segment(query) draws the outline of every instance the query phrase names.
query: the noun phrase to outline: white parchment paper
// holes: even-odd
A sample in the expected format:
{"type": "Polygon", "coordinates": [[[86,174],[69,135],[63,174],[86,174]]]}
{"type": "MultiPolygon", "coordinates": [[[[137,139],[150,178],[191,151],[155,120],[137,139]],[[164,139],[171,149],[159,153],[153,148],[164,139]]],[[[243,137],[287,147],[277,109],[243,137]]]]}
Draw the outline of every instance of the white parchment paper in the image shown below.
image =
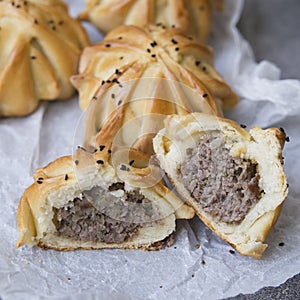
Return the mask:
{"type": "MultiPolygon", "coordinates": [[[[236,28],[243,4],[242,0],[227,0],[224,14],[217,14],[211,43],[215,50],[216,67],[241,98],[240,104],[233,110],[227,113],[227,116],[250,127],[254,125],[283,127],[287,132],[291,141],[284,150],[286,172],[290,186],[290,191],[278,222],[267,239],[269,247],[260,261],[230,253],[231,248],[217,237],[197,219],[187,222],[180,222],[175,245],[159,252],[128,251],[121,250],[79,251],[65,253],[24,247],[17,250],[13,247],[18,237],[15,219],[17,204],[25,188],[32,183],[31,176],[35,168],[42,166],[59,156],[71,154],[76,124],[81,114],[76,97],[68,102],[45,103],[33,114],[25,118],[0,120],[0,273],[0,295],[3,299],[83,299],[144,299],[219,299],[243,293],[252,293],[265,286],[277,286],[300,271],[300,211],[299,198],[300,194],[299,175],[300,163],[298,158],[300,146],[299,136],[300,120],[300,82],[295,80],[279,80],[280,72],[277,67],[265,61],[256,65],[250,46],[241,36],[236,28]],[[197,243],[201,245],[199,249],[194,248],[197,243]],[[285,246],[278,246],[283,241],[285,246]]],[[[74,16],[83,7],[83,1],[69,1],[71,12],[74,16]]],[[[88,29],[93,41],[99,41],[100,37],[90,25],[88,29]]]]}

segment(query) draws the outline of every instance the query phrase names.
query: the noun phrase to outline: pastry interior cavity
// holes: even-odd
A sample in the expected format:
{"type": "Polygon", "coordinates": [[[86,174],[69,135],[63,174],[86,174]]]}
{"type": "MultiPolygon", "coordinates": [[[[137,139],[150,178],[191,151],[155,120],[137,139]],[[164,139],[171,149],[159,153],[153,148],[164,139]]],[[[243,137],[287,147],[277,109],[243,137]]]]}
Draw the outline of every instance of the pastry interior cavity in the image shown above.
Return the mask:
{"type": "Polygon", "coordinates": [[[126,191],[124,183],[118,182],[109,186],[108,190],[98,186],[83,192],[81,197],[75,198],[62,207],[54,209],[54,215],[53,219],[58,235],[63,237],[85,242],[90,241],[94,242],[117,243],[122,243],[137,235],[140,228],[155,222],[160,219],[159,212],[155,209],[154,205],[137,190],[126,191]]]}
{"type": "Polygon", "coordinates": [[[205,212],[213,217],[218,221],[224,222],[228,224],[237,224],[241,222],[249,211],[260,199],[263,192],[259,186],[259,181],[260,177],[257,168],[257,164],[248,159],[232,156],[222,133],[217,130],[212,130],[207,132],[202,135],[199,142],[195,148],[188,148],[186,151],[186,157],[180,168],[180,180],[190,193],[192,198],[200,204],[205,212]]]}

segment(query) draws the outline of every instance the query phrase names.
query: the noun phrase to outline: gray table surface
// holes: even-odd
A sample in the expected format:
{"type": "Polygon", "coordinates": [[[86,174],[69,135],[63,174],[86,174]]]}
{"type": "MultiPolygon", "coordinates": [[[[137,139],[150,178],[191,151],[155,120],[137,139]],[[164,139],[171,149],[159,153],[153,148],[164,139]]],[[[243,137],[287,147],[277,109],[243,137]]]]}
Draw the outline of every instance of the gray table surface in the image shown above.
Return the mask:
{"type": "MultiPolygon", "coordinates": [[[[282,78],[285,79],[289,78],[300,79],[300,0],[245,0],[245,7],[239,25],[239,29],[246,39],[250,42],[257,60],[258,61],[265,59],[274,62],[282,71],[282,78]]],[[[266,287],[251,295],[239,295],[230,299],[238,300],[277,299],[289,299],[293,300],[300,299],[300,273],[278,287],[266,287]]]]}

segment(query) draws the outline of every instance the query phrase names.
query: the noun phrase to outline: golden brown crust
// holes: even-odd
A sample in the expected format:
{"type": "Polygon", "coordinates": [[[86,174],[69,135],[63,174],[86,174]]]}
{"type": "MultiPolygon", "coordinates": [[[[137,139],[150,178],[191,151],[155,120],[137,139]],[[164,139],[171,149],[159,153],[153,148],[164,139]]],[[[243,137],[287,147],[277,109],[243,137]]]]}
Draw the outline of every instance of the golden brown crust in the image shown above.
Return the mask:
{"type": "Polygon", "coordinates": [[[212,22],[212,9],[222,10],[223,4],[223,0],[178,0],[174,1],[170,0],[165,1],[161,0],[122,0],[102,1],[86,0],[86,8],[79,16],[79,20],[87,20],[91,22],[101,31],[105,33],[121,25],[133,25],[142,27],[148,24],[157,24],[162,27],[169,27],[173,26],[178,27],[187,35],[196,37],[200,42],[206,42],[208,36],[211,30],[212,22]]]}
{"type": "Polygon", "coordinates": [[[82,49],[89,44],[87,35],[80,23],[69,16],[66,4],[59,0],[45,1],[22,1],[18,0],[14,1],[5,0],[0,2],[0,25],[1,29],[0,44],[0,117],[23,116],[31,113],[37,108],[40,100],[68,99],[73,95],[74,90],[69,81],[69,77],[77,72],[77,66],[82,49]]]}
{"type": "Polygon", "coordinates": [[[20,238],[16,244],[17,248],[25,244],[30,244],[32,241],[32,237],[36,235],[36,231],[34,221],[28,201],[25,195],[21,198],[21,199],[18,206],[17,215],[18,216],[17,221],[18,230],[20,235],[20,238]]]}
{"type": "Polygon", "coordinates": [[[285,175],[282,166],[282,150],[285,134],[281,130],[274,128],[263,130],[258,127],[254,127],[248,132],[242,128],[235,122],[218,117],[195,113],[184,116],[177,116],[175,115],[168,117],[164,131],[159,132],[154,139],[154,148],[161,166],[165,171],[181,196],[195,209],[196,213],[205,224],[220,237],[234,247],[239,253],[256,258],[260,258],[267,246],[264,242],[271,229],[276,222],[280,213],[284,199],[286,198],[288,192],[285,175]],[[250,210],[240,224],[228,224],[217,221],[202,209],[201,205],[193,198],[181,182],[180,169],[181,162],[185,160],[187,145],[196,145],[201,133],[210,130],[218,130],[222,132],[226,138],[226,143],[231,146],[231,155],[250,159],[258,164],[259,180],[260,189],[264,191],[258,203],[250,210]]]}

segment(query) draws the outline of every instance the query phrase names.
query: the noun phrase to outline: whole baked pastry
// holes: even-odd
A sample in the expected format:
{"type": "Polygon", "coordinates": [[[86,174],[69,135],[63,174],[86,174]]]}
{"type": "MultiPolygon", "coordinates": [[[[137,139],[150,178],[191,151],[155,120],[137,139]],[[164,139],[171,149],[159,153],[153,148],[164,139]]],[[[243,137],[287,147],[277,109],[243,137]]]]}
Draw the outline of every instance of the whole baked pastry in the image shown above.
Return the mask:
{"type": "Polygon", "coordinates": [[[223,0],[108,0],[85,0],[86,4],[85,10],[79,15],[79,19],[92,22],[100,31],[106,34],[111,30],[121,25],[134,25],[142,27],[148,24],[157,24],[163,27],[180,27],[185,34],[195,37],[198,41],[205,42],[211,30],[212,22],[212,13],[213,9],[221,10],[223,5],[223,0]]]}
{"type": "Polygon", "coordinates": [[[158,133],[153,142],[157,158],[178,192],[195,210],[200,219],[219,236],[233,246],[239,253],[259,259],[267,246],[264,242],[267,236],[277,219],[288,190],[282,163],[282,150],[286,136],[281,130],[274,128],[263,130],[258,127],[253,127],[249,132],[233,121],[210,115],[198,113],[182,116],[175,115],[167,118],[165,122],[165,128],[158,133]]]}
{"type": "Polygon", "coordinates": [[[68,78],[77,72],[79,57],[83,48],[89,44],[87,35],[80,23],[68,15],[67,6],[62,0],[48,0],[38,1],[32,0],[26,1],[14,0],[16,1],[4,0],[0,2],[0,117],[23,116],[33,112],[38,106],[40,100],[46,100],[67,99],[73,95],[74,90],[68,78]]]}
{"type": "Polygon", "coordinates": [[[150,26],[143,28],[132,26],[121,26],[113,30],[105,37],[104,41],[84,49],[80,61],[79,74],[71,77],[71,81],[79,92],[80,105],[83,110],[89,108],[86,114],[86,130],[84,147],[88,147],[93,144],[96,136],[101,134],[101,129],[116,111],[122,111],[119,115],[123,130],[127,133],[127,127],[132,125],[131,133],[122,139],[122,146],[132,147],[145,153],[152,154],[152,138],[163,126],[164,115],[173,114],[184,114],[197,111],[221,116],[223,108],[231,108],[237,103],[238,99],[236,95],[224,81],[214,68],[213,63],[213,55],[210,48],[186,37],[179,28],[164,29],[159,26],[150,26]],[[124,128],[124,120],[128,125],[124,128]]]}

